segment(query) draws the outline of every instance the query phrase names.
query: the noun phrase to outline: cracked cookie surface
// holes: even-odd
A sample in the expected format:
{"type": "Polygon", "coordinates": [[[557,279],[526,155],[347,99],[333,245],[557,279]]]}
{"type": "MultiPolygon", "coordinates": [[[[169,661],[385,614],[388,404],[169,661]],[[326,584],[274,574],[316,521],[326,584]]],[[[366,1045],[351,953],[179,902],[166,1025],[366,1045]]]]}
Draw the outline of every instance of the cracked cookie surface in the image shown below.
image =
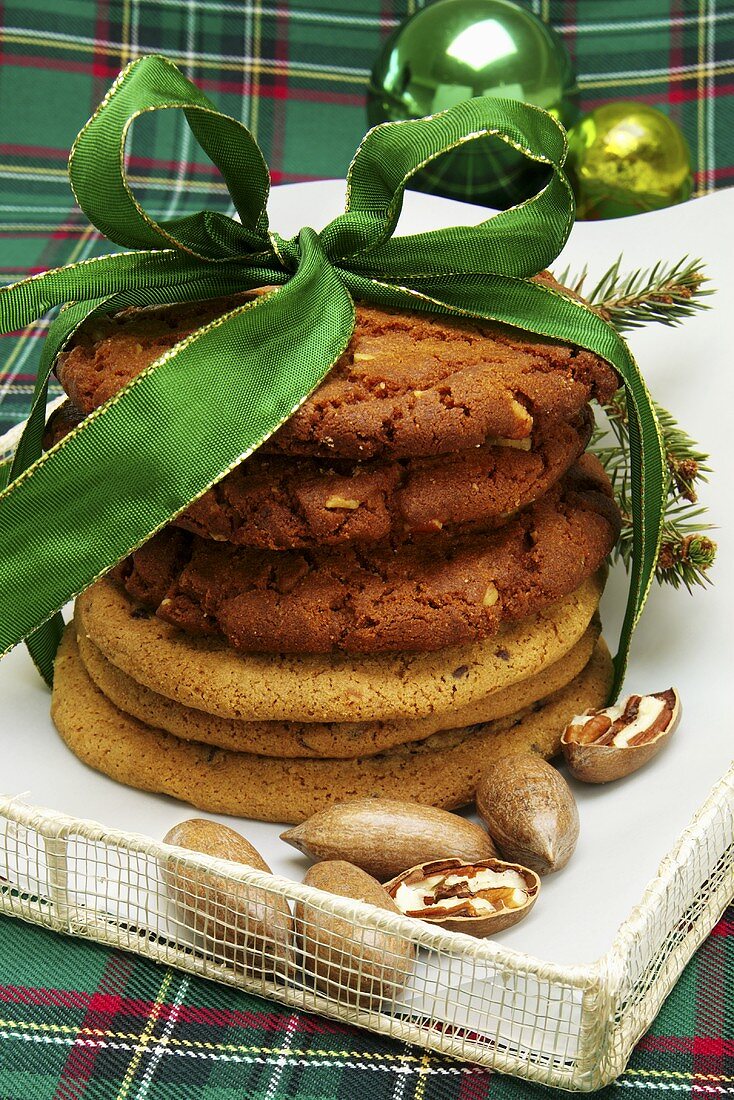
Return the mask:
{"type": "MultiPolygon", "coordinates": [[[[587,406],[573,422],[539,420],[527,440],[504,440],[448,455],[360,462],[255,453],[173,520],[173,524],[207,539],[256,548],[278,550],[358,543],[396,543],[421,540],[438,532],[480,530],[495,526],[545,493],[583,452],[593,429],[593,415],[587,406]]],[[[55,412],[46,431],[45,446],[55,444],[84,417],[66,404],[55,412]]]]}
{"type": "MultiPolygon", "coordinates": [[[[616,374],[606,362],[590,352],[498,324],[357,305],[355,329],[347,349],[318,388],[265,445],[267,450],[293,455],[313,455],[363,460],[382,455],[394,458],[441,454],[478,447],[492,437],[520,439],[530,436],[536,416],[568,421],[577,416],[592,397],[606,402],[617,388],[616,374]]],[[[238,296],[169,306],[133,307],[82,325],[55,366],[61,385],[84,414],[103,403],[168,349],[197,328],[258,294],[252,291],[238,296]]],[[[546,273],[538,278],[553,288],[562,288],[546,273]]]]}
{"type": "Polygon", "coordinates": [[[575,589],[599,568],[617,540],[620,518],[606,477],[598,461],[587,455],[541,499],[496,530],[484,534],[433,539],[423,544],[404,544],[395,550],[381,546],[275,552],[252,550],[204,540],[172,528],[165,529],[114,569],[113,575],[132,598],[186,633],[221,636],[235,651],[293,653],[428,651],[493,636],[502,624],[529,617],[575,589]]]}

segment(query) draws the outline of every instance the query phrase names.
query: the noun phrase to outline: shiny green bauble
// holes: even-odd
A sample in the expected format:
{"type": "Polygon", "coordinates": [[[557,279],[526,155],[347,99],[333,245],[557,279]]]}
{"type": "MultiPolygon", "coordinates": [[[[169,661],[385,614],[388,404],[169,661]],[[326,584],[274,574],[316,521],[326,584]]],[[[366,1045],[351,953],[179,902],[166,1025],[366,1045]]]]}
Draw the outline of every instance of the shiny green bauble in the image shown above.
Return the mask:
{"type": "MultiPolygon", "coordinates": [[[[368,93],[368,116],[370,124],[432,115],[469,98],[487,95],[526,101],[549,110],[568,127],[578,116],[575,80],[566,49],[553,31],[529,11],[507,0],[439,0],[411,16],[387,40],[373,67],[368,93]]],[[[547,177],[547,169],[532,162],[497,139],[486,138],[445,154],[412,179],[410,186],[437,194],[503,208],[532,195],[547,177]]]]}
{"type": "Polygon", "coordinates": [[[578,218],[587,220],[620,217],[670,206],[690,198],[692,190],[691,157],[685,138],[676,124],[660,111],[647,105],[631,102],[621,102],[596,108],[582,118],[569,133],[569,152],[567,168],[576,196],[578,218]]]}

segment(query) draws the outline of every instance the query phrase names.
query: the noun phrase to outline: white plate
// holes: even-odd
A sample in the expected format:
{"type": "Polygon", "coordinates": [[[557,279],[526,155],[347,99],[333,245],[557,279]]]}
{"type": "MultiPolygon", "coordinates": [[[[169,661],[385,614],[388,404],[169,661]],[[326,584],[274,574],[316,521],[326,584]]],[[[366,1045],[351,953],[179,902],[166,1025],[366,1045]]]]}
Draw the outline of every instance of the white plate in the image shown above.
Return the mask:
{"type": "MultiPolygon", "coordinates": [[[[588,963],[607,951],[621,922],[640,898],[659,863],[731,761],[732,707],[730,692],[734,611],[732,548],[734,449],[729,421],[734,398],[729,329],[734,284],[734,189],[661,212],[617,221],[577,224],[567,247],[554,266],[559,273],[568,261],[576,271],[588,263],[593,278],[623,251],[625,269],[689,255],[704,257],[716,293],[709,310],[674,330],[652,325],[629,338],[656,399],[670,410],[711,455],[714,475],[700,495],[718,529],[719,557],[713,576],[716,586],[693,593],[655,588],[634,640],[627,689],[644,692],[677,686],[683,702],[683,720],[669,747],[651,766],[626,780],[605,788],[574,787],[581,815],[581,838],[575,857],[563,872],[544,881],[542,900],[524,923],[502,934],[502,943],[554,963],[588,963]]],[[[160,838],[173,823],[190,814],[188,806],[124,788],[81,765],[60,742],[48,717],[49,697],[21,647],[0,663],[0,730],[4,792],[79,817],[160,838]]],[[[308,223],[317,229],[341,209],[344,184],[331,181],[275,187],[271,202],[271,224],[285,235],[308,223]]],[[[408,232],[481,219],[486,211],[423,195],[409,195],[400,230],[408,232]]],[[[277,839],[279,828],[268,824],[235,822],[264,854],[276,872],[301,879],[307,861],[277,839]]],[[[624,600],[626,577],[619,567],[612,574],[602,608],[606,637],[613,648],[624,600]]]]}

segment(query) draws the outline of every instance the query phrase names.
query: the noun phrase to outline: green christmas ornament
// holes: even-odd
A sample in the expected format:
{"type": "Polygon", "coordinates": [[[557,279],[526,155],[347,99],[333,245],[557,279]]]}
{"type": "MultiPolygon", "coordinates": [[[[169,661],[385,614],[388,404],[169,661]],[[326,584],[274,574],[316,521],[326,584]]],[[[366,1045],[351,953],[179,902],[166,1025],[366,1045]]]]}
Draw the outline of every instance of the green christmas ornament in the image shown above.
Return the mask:
{"type": "MultiPolygon", "coordinates": [[[[529,11],[508,0],[438,0],[406,20],[386,42],[373,67],[368,90],[368,116],[370,125],[431,115],[472,97],[490,95],[529,102],[548,110],[568,128],[578,118],[576,83],[568,54],[556,33],[529,11]]],[[[413,178],[412,186],[432,193],[498,207],[506,207],[535,193],[547,174],[544,166],[530,164],[526,158],[498,141],[488,138],[451,151],[413,178]]]]}
{"type": "Polygon", "coordinates": [[[567,169],[576,193],[578,218],[588,220],[626,216],[673,205],[689,198],[693,189],[690,153],[685,139],[678,126],[662,112],[648,105],[631,102],[621,102],[596,108],[583,117],[569,132],[569,151],[567,169]]]}

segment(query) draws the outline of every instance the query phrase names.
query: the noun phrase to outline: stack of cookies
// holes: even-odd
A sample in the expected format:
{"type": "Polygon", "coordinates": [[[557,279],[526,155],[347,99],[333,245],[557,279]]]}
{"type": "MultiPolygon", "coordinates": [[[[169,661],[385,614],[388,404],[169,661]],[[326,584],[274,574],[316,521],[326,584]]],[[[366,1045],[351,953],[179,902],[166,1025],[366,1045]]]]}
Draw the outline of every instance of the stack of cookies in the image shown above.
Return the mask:
{"type": "MultiPolygon", "coordinates": [[[[584,453],[594,425],[589,400],[608,401],[618,383],[610,366],[585,350],[483,322],[358,306],[356,328],[347,350],[322,385],[266,444],[78,599],[57,660],[52,714],[63,739],[81,759],[123,783],[171,795],[213,812],[294,823],[333,802],[356,796],[400,797],[450,809],[472,801],[479,773],[498,755],[527,746],[549,758],[558,751],[561,729],[572,715],[605,702],[612,671],[597,615],[606,558],[618,535],[619,515],[599,462],[584,453]]],[[[181,339],[248,296],[124,311],[82,327],[56,368],[70,401],[48,427],[53,442],[181,339]]]]}

